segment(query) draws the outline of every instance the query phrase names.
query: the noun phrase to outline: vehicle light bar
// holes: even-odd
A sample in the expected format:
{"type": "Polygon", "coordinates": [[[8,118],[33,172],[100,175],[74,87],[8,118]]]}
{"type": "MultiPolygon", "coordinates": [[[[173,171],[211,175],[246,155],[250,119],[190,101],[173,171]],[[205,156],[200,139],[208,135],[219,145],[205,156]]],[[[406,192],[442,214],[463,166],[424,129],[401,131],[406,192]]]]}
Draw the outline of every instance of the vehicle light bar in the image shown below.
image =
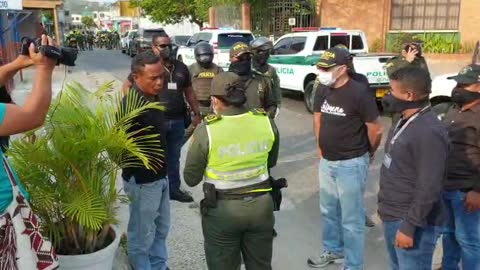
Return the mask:
{"type": "Polygon", "coordinates": [[[291,31],[296,32],[309,32],[326,31],[332,31],[341,30],[341,28],[333,27],[295,27],[291,29],[293,30],[291,31]]]}

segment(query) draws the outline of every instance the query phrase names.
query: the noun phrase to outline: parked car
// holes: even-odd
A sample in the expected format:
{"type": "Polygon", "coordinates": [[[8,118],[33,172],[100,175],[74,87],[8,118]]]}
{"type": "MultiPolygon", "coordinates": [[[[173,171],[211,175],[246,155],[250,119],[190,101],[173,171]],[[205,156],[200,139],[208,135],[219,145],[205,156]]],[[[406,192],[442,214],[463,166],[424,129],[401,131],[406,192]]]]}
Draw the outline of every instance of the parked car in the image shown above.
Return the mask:
{"type": "Polygon", "coordinates": [[[294,28],[294,33],[290,33],[281,37],[275,42],[269,63],[275,67],[280,79],[280,85],[282,89],[304,92],[304,99],[307,110],[313,113],[314,89],[314,85],[318,72],[316,66],[321,56],[326,50],[339,44],[345,45],[353,55],[353,62],[356,72],[363,74],[367,77],[374,95],[379,99],[389,92],[390,87],[389,80],[385,68],[385,64],[394,54],[368,54],[368,44],[364,32],[357,30],[342,30],[338,28],[294,28]]]}
{"type": "Polygon", "coordinates": [[[151,48],[151,45],[153,36],[161,34],[166,34],[163,28],[159,28],[147,29],[140,28],[136,33],[130,43],[130,46],[129,55],[133,57],[134,56],[138,53],[151,48]]]}
{"type": "Polygon", "coordinates": [[[177,35],[171,37],[172,43],[172,55],[177,55],[178,49],[179,47],[184,46],[186,45],[188,41],[191,37],[190,35],[177,35]]]}
{"type": "Polygon", "coordinates": [[[121,41],[122,53],[126,53],[126,54],[130,55],[130,46],[131,42],[135,36],[138,30],[137,29],[133,29],[126,32],[125,36],[121,38],[121,41]]]}
{"type": "Polygon", "coordinates": [[[233,44],[240,41],[249,44],[254,38],[253,34],[250,31],[244,30],[226,29],[218,28],[204,28],[199,32],[194,34],[188,41],[186,45],[178,48],[177,59],[184,62],[186,65],[190,65],[195,62],[194,51],[195,45],[201,42],[207,42],[213,46],[214,50],[214,58],[213,62],[225,70],[227,70],[230,63],[229,51],[233,44]]]}

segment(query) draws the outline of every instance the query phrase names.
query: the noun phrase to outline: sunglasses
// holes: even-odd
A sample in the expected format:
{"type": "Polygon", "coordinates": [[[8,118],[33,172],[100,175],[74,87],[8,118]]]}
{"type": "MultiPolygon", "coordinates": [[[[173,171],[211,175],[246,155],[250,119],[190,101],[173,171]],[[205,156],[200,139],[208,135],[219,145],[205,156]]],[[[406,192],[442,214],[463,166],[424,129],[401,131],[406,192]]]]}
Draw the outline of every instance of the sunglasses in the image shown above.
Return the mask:
{"type": "Polygon", "coordinates": [[[237,58],[242,61],[248,60],[251,60],[252,56],[251,54],[247,53],[241,55],[237,58]]]}
{"type": "Polygon", "coordinates": [[[160,45],[155,45],[155,47],[164,49],[165,48],[169,47],[170,48],[173,46],[170,44],[158,44],[160,45]]]}

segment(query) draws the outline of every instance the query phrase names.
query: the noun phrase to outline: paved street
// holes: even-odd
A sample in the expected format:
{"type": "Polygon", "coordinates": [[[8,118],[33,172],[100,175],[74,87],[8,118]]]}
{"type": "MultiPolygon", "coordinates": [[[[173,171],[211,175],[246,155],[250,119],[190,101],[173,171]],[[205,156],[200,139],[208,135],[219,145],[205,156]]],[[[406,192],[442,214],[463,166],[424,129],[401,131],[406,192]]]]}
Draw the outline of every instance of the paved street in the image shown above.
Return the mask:
{"type": "MultiPolygon", "coordinates": [[[[284,199],[282,212],[276,213],[276,228],[279,234],[274,243],[273,269],[284,270],[297,270],[310,269],[306,264],[307,257],[321,251],[321,225],[318,202],[318,192],[319,186],[317,174],[317,164],[315,144],[312,126],[312,115],[308,113],[304,107],[302,96],[289,93],[284,96],[282,109],[277,122],[281,135],[280,159],[277,166],[273,171],[274,177],[286,177],[289,181],[289,188],[284,191],[284,199]]],[[[193,270],[206,269],[203,257],[201,227],[198,209],[186,204],[172,203],[172,231],[169,237],[171,265],[171,269],[193,270]]],[[[130,57],[115,51],[100,50],[92,52],[82,52],[79,57],[78,65],[72,74],[67,75],[67,82],[74,78],[82,83],[89,84],[112,80],[122,80],[127,77],[130,67],[130,57]]],[[[382,234],[381,225],[377,226],[368,230],[368,241],[366,247],[366,270],[386,270],[386,254],[382,234]]],[[[370,169],[368,185],[366,190],[365,201],[369,212],[372,216],[376,210],[376,195],[378,188],[379,169],[383,154],[383,145],[370,169]]],[[[202,196],[200,188],[186,189],[191,191],[198,202],[202,196]]],[[[389,119],[382,116],[382,122],[387,130],[389,126],[389,119]]],[[[126,208],[122,207],[122,220],[126,220],[126,208]]],[[[329,266],[327,270],[335,269],[339,266],[329,266]]],[[[379,223],[378,217],[374,216],[374,221],[379,223]]],[[[181,158],[185,159],[185,148],[181,158]]],[[[125,269],[118,265],[116,269],[125,269]]]]}

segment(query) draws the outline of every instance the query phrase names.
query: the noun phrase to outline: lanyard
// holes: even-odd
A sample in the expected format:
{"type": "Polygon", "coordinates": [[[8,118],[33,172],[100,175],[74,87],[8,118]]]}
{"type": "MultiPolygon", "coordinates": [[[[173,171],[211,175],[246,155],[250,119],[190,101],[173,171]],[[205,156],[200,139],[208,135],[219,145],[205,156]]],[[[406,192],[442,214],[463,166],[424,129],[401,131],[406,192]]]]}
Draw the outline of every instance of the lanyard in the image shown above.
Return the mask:
{"type": "Polygon", "coordinates": [[[394,136],[391,140],[390,145],[391,143],[392,147],[398,138],[400,136],[410,123],[411,123],[420,115],[429,109],[430,109],[431,105],[427,105],[408,119],[406,123],[402,126],[398,132],[395,132],[398,128],[401,122],[401,120],[399,121],[398,122],[394,130],[394,136]]]}
{"type": "Polygon", "coordinates": [[[166,71],[167,72],[168,72],[170,76],[170,81],[168,82],[173,82],[173,74],[175,71],[175,64],[172,64],[173,67],[171,73],[170,71],[166,66],[162,64],[162,65],[166,71]]]}

